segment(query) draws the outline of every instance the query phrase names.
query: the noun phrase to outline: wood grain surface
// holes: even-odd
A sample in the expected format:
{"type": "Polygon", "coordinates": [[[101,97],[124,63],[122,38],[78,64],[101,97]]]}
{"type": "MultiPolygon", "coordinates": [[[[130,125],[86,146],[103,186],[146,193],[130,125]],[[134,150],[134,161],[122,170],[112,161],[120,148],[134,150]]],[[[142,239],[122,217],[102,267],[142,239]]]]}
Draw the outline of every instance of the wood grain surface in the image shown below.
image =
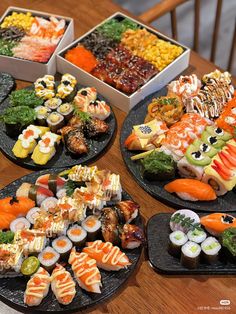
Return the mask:
{"type": "MultiPolygon", "coordinates": [[[[231,276],[220,276],[216,277],[200,276],[166,276],[157,274],[150,266],[144,254],[142,261],[134,276],[129,281],[122,291],[107,302],[89,311],[91,313],[163,313],[167,314],[178,313],[217,313],[222,312],[231,313],[235,313],[236,301],[234,287],[235,289],[235,277],[231,276]],[[221,299],[227,299],[231,301],[230,306],[226,307],[220,305],[221,299]]],[[[19,0],[0,0],[0,14],[1,16],[8,6],[17,6],[67,16],[74,18],[75,26],[75,36],[78,37],[117,11],[125,11],[108,0],[65,0],[61,1],[43,0],[33,0],[29,1],[19,0]]],[[[141,206],[141,212],[146,221],[153,215],[159,212],[170,212],[174,210],[157,201],[140,188],[133,179],[125,167],[120,153],[119,142],[120,130],[125,117],[125,113],[113,107],[118,123],[118,128],[116,137],[113,144],[104,156],[99,159],[96,163],[99,168],[108,168],[112,171],[120,174],[123,186],[141,206]]],[[[0,153],[0,189],[12,181],[30,172],[30,171],[15,165],[0,153]]],[[[191,55],[190,66],[185,73],[195,73],[200,76],[215,69],[214,64],[208,62],[192,51],[191,55]]],[[[22,88],[30,84],[26,82],[17,81],[17,88],[22,88]]],[[[0,303],[0,314],[9,313],[5,306],[0,303]]]]}

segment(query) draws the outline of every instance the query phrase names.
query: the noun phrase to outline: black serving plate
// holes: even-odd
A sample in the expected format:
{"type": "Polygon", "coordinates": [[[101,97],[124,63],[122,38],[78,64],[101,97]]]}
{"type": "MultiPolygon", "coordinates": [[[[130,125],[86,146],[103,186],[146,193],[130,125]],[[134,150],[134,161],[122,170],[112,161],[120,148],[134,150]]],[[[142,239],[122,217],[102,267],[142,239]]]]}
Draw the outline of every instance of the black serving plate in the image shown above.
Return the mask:
{"type": "Polygon", "coordinates": [[[133,125],[137,125],[142,124],[146,115],[147,111],[147,105],[151,102],[152,98],[163,96],[167,94],[167,90],[168,89],[164,88],[159,91],[150,95],[136,105],[129,113],[126,118],[124,122],[121,130],[120,143],[121,150],[124,161],[128,169],[131,173],[139,185],[146,191],[154,197],[166,204],[175,208],[187,208],[198,211],[217,212],[236,211],[236,193],[232,191],[220,197],[213,201],[208,202],[200,201],[195,202],[185,201],[181,199],[174,194],[169,193],[164,189],[164,185],[171,181],[149,181],[146,179],[144,179],[141,173],[141,168],[140,161],[132,161],[130,157],[137,154],[137,152],[128,151],[124,146],[124,142],[131,132],[133,125]]]}
{"type": "Polygon", "coordinates": [[[15,79],[9,74],[4,72],[0,72],[0,105],[2,102],[15,87],[15,79]]]}
{"type": "MultiPolygon", "coordinates": [[[[167,250],[168,248],[169,235],[171,231],[169,225],[170,218],[172,214],[166,213],[160,213],[155,215],[150,218],[147,224],[147,233],[148,256],[150,264],[157,272],[165,274],[174,275],[192,275],[196,274],[217,275],[225,275],[236,274],[236,264],[228,261],[225,256],[221,255],[219,261],[213,265],[209,265],[201,261],[197,269],[188,269],[182,266],[179,258],[176,258],[170,255],[167,250]]],[[[205,213],[199,213],[199,217],[207,214],[205,213]]]]}
{"type": "MultiPolygon", "coordinates": [[[[12,152],[12,149],[17,139],[18,138],[13,139],[6,134],[5,127],[5,123],[0,123],[0,149],[4,155],[12,161],[20,166],[30,169],[35,170],[55,168],[62,167],[67,167],[72,166],[78,164],[88,164],[97,159],[99,155],[103,154],[111,141],[116,130],[116,119],[113,111],[111,107],[111,114],[106,120],[109,126],[109,130],[108,133],[100,136],[96,139],[88,139],[87,141],[89,148],[89,152],[86,154],[74,156],[68,152],[62,142],[62,140],[60,144],[56,151],[56,153],[52,159],[45,165],[36,165],[33,161],[30,156],[25,159],[16,158],[12,152]]],[[[0,114],[10,105],[8,97],[2,104],[0,108],[0,114]]],[[[98,99],[103,100],[108,103],[102,95],[98,94],[98,99]]],[[[26,88],[28,89],[32,89],[35,87],[32,85],[26,88]]],[[[84,87],[80,85],[77,85],[79,90],[84,87]]]]}
{"type": "MultiPolygon", "coordinates": [[[[24,292],[26,288],[27,281],[24,277],[8,278],[0,279],[0,300],[18,311],[33,313],[43,313],[47,312],[54,313],[70,313],[80,311],[99,304],[111,297],[121,289],[137,267],[142,253],[142,248],[140,247],[133,250],[123,250],[133,264],[126,269],[118,271],[111,271],[111,272],[100,270],[102,278],[102,283],[101,294],[90,293],[83,290],[76,284],[76,294],[71,304],[64,306],[59,304],[51,290],[49,292],[40,305],[36,307],[29,307],[25,305],[23,301],[24,297],[24,292]]],[[[0,191],[0,199],[9,196],[14,195],[18,187],[24,182],[34,183],[39,176],[49,172],[45,170],[35,172],[25,176],[11,183],[1,190],[0,191]]],[[[133,222],[143,228],[143,223],[141,218],[139,215],[133,222]]],[[[122,200],[131,199],[130,195],[123,190],[122,195],[122,200]]],[[[49,173],[59,173],[64,169],[52,169],[49,173]]],[[[69,266],[68,269],[74,277],[69,266]]]]}

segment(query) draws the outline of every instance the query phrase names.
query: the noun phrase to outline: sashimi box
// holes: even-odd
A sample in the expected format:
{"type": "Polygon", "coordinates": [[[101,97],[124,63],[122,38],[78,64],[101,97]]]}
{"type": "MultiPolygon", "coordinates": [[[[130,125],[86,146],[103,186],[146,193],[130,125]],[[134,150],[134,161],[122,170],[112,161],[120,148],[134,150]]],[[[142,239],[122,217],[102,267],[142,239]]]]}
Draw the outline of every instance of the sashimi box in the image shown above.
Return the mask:
{"type": "Polygon", "coordinates": [[[38,11],[16,7],[8,7],[8,8],[3,15],[0,20],[0,26],[6,17],[10,16],[13,12],[26,14],[27,12],[31,13],[33,17],[43,18],[49,21],[50,17],[56,18],[59,21],[63,19],[65,20],[65,30],[63,35],[60,39],[55,50],[54,50],[47,62],[42,62],[32,61],[11,56],[0,55],[0,71],[9,73],[16,79],[34,82],[37,78],[47,74],[55,75],[56,71],[56,54],[74,40],[74,23],[72,18],[38,11]]]}
{"type": "Polygon", "coordinates": [[[132,18],[120,12],[117,12],[99,24],[69,45],[60,51],[57,55],[57,71],[61,73],[70,73],[76,77],[81,84],[95,87],[102,95],[108,99],[110,103],[123,111],[128,112],[139,102],[152,93],[159,90],[169,82],[172,80],[189,66],[190,49],[160,33],[132,18]],[[119,21],[126,19],[138,24],[141,29],[145,29],[149,32],[157,36],[158,38],[182,48],[182,53],[173,61],[162,70],[156,74],[143,85],[139,86],[137,90],[129,94],[122,91],[89,73],[78,66],[69,61],[65,57],[66,53],[79,45],[81,41],[86,40],[86,37],[97,31],[98,28],[111,19],[115,19],[119,21]]]}

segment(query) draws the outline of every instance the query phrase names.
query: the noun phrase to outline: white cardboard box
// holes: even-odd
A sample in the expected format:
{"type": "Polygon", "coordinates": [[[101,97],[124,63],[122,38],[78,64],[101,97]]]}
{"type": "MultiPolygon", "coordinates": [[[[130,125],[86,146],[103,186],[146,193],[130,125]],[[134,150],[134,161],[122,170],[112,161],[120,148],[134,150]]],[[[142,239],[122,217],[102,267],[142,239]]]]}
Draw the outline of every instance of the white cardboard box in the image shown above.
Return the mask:
{"type": "Polygon", "coordinates": [[[65,32],[63,36],[59,42],[56,49],[52,55],[47,63],[41,63],[17,58],[13,57],[4,56],[0,55],[0,71],[10,73],[14,78],[22,80],[34,82],[38,78],[46,74],[54,75],[56,72],[56,54],[62,49],[71,43],[74,39],[74,23],[72,18],[57,15],[43,12],[26,9],[15,7],[8,7],[8,8],[3,15],[0,20],[0,24],[9,13],[13,11],[20,12],[31,12],[33,15],[47,18],[51,16],[54,16],[59,19],[65,19],[67,24],[65,32]]]}
{"type": "Polygon", "coordinates": [[[57,71],[61,73],[69,73],[75,76],[81,85],[92,86],[99,90],[97,91],[109,100],[111,105],[113,105],[126,112],[129,112],[131,108],[150,94],[161,89],[165,85],[172,80],[185,69],[189,66],[190,49],[169,38],[139,22],[120,12],[117,12],[107,19],[73,42],[57,54],[57,71]],[[119,16],[126,17],[128,18],[155,34],[160,38],[182,47],[185,51],[163,70],[132,94],[128,95],[118,90],[97,78],[68,61],[63,57],[66,51],[76,46],[80,41],[83,38],[89,34],[105,22],[110,19],[119,16]]]}

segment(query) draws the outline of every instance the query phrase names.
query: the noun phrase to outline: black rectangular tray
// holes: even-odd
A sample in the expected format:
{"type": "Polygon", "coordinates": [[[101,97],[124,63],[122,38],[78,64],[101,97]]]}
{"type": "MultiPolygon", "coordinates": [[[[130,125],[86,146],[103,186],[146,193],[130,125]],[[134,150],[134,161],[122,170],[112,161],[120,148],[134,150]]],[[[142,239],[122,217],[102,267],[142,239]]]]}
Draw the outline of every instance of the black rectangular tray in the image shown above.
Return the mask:
{"type": "MultiPolygon", "coordinates": [[[[228,261],[226,258],[222,257],[220,259],[217,263],[213,265],[209,265],[202,262],[199,263],[199,267],[195,269],[188,269],[182,266],[179,258],[176,258],[170,255],[167,250],[168,248],[169,235],[171,231],[169,225],[170,218],[172,214],[166,213],[160,213],[155,215],[150,218],[147,224],[147,237],[148,253],[148,257],[150,264],[157,272],[165,274],[174,275],[189,275],[194,274],[217,275],[225,275],[236,274],[236,263],[234,264],[228,261]]],[[[197,213],[201,216],[208,214],[206,213],[197,213]]]]}

